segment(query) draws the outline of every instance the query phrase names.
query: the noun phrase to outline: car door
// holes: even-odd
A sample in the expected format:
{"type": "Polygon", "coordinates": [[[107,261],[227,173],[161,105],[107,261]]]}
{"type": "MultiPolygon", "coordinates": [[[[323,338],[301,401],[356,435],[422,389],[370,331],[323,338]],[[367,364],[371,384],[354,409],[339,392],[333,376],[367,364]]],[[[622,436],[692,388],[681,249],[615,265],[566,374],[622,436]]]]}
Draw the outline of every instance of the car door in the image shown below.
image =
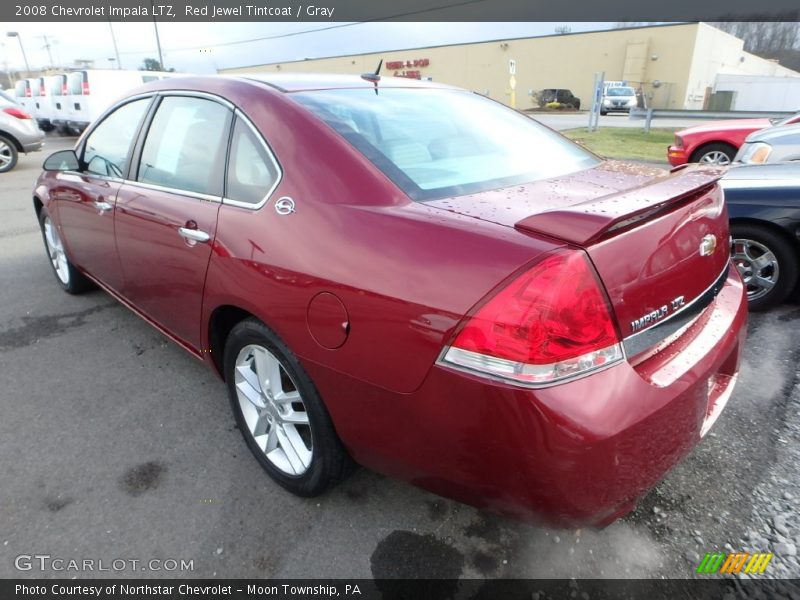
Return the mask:
{"type": "Polygon", "coordinates": [[[108,115],[91,131],[78,151],[81,166],[81,171],[58,173],[57,183],[51,191],[62,233],[71,261],[114,290],[120,290],[122,278],[114,237],[114,217],[117,195],[128,168],[134,140],[152,101],[152,97],[141,97],[121,105],[108,115]]]}
{"type": "Polygon", "coordinates": [[[223,194],[224,173],[233,108],[223,101],[202,95],[176,94],[162,96],[149,125],[145,138],[139,144],[137,167],[119,191],[115,224],[117,246],[124,273],[124,296],[140,310],[190,348],[199,351],[201,338],[200,328],[203,287],[216,230],[218,212],[223,194]]]}

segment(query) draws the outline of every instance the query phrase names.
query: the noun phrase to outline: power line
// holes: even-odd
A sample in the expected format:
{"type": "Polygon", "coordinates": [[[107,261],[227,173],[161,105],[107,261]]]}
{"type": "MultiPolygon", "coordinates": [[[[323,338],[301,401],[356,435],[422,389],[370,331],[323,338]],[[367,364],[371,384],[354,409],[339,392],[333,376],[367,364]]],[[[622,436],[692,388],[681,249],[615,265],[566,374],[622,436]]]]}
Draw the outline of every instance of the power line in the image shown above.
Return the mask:
{"type": "MultiPolygon", "coordinates": [[[[231,46],[284,38],[354,26],[361,25],[368,23],[386,21],[440,10],[485,2],[487,0],[464,0],[464,1],[402,13],[356,22],[339,24],[318,28],[247,39],[196,46],[176,48],[169,48],[164,51],[169,52],[177,52],[203,49],[208,48],[231,46]]],[[[121,52],[121,54],[144,54],[150,51],[133,51],[121,52]]]]}

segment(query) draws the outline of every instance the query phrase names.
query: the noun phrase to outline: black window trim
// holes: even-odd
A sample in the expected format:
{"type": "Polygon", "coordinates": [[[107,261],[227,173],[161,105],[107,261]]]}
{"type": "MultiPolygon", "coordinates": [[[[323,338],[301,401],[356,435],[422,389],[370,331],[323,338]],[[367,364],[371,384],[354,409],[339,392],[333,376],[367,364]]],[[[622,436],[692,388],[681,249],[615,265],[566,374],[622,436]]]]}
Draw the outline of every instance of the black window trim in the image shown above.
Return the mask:
{"type": "Polygon", "coordinates": [[[263,136],[248,117],[247,117],[240,109],[234,108],[234,120],[232,121],[225,164],[225,171],[222,204],[234,206],[251,210],[259,210],[268,202],[282,181],[284,172],[275,154],[263,136]],[[232,150],[233,134],[236,122],[239,118],[243,121],[261,144],[276,170],[277,176],[274,183],[263,197],[259,203],[251,203],[235,200],[230,198],[226,195],[228,190],[228,173],[232,150]]]}

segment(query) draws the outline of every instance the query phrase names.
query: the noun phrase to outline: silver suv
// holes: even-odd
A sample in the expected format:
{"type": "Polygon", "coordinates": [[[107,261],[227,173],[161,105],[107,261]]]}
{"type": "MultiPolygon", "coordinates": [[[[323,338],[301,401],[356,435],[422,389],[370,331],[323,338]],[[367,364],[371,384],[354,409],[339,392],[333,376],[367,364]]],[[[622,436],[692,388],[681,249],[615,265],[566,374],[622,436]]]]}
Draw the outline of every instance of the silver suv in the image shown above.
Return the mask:
{"type": "Polygon", "coordinates": [[[9,95],[0,90],[0,173],[8,172],[16,166],[19,152],[29,153],[40,150],[43,146],[44,134],[39,128],[36,121],[9,95]]]}

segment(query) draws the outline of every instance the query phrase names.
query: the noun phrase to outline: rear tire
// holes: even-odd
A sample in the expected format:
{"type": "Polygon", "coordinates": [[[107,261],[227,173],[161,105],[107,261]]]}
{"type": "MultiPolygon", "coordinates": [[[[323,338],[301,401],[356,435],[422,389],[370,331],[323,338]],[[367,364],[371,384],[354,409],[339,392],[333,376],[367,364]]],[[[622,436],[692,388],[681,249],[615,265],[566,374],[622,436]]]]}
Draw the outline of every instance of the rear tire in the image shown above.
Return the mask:
{"type": "Polygon", "coordinates": [[[58,283],[63,290],[70,294],[79,294],[93,288],[94,284],[77,269],[69,260],[59,234],[58,229],[45,208],[40,208],[39,221],[45,247],[51,267],[58,283]]]}
{"type": "Polygon", "coordinates": [[[325,407],[312,381],[289,348],[264,323],[249,317],[235,326],[229,335],[224,349],[224,373],[236,422],[249,448],[267,474],[280,485],[296,495],[307,497],[319,495],[328,487],[344,479],[352,472],[354,464],[341,443],[325,407]]]}
{"type": "Polygon", "coordinates": [[[4,173],[12,170],[16,166],[18,159],[18,152],[14,142],[6,136],[0,135],[0,173],[4,173]]]}
{"type": "Polygon", "coordinates": [[[692,154],[689,162],[717,165],[729,165],[733,160],[737,151],[734,147],[724,143],[712,143],[700,147],[692,154]]]}
{"type": "Polygon", "coordinates": [[[732,258],[747,288],[749,310],[754,311],[763,311],[782,303],[796,286],[800,264],[798,249],[778,233],[767,227],[749,223],[735,224],[731,226],[732,242],[732,258]]]}

